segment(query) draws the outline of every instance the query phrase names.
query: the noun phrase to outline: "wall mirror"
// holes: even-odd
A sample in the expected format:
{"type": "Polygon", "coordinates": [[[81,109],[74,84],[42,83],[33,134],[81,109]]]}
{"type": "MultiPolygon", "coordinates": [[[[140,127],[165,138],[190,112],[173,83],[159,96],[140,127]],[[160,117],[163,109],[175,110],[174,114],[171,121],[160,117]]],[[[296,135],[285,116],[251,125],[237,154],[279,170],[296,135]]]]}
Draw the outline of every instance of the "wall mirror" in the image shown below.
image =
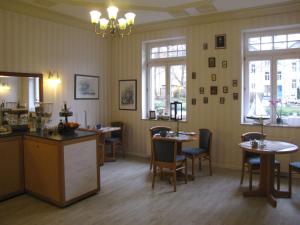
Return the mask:
{"type": "Polygon", "coordinates": [[[35,110],[35,102],[43,102],[43,75],[35,73],[28,73],[6,72],[0,72],[0,104],[6,108],[13,108],[17,105],[25,106],[28,110],[34,112],[35,110]]]}

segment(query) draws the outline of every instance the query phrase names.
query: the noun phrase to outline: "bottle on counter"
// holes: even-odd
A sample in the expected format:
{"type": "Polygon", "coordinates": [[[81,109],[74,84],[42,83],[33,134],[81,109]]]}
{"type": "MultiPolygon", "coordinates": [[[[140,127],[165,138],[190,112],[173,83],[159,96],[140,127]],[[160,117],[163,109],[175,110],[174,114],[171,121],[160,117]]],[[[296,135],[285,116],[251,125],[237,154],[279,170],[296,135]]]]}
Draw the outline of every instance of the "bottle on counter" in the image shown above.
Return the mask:
{"type": "Polygon", "coordinates": [[[31,112],[30,111],[28,119],[28,123],[29,131],[32,132],[36,132],[36,125],[35,118],[33,117],[31,112]]]}

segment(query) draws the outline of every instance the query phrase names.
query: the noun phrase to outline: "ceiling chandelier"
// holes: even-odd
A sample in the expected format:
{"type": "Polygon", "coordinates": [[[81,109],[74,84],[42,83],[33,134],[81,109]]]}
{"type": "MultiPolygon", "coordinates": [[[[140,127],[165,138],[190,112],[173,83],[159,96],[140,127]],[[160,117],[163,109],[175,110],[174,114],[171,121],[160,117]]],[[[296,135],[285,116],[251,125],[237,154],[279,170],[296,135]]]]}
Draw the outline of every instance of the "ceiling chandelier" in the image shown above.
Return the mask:
{"type": "Polygon", "coordinates": [[[129,12],[125,14],[125,18],[121,18],[117,19],[118,9],[118,8],[114,6],[111,6],[107,8],[108,15],[108,19],[104,18],[100,18],[101,16],[101,12],[94,10],[90,12],[91,20],[92,24],[94,25],[95,33],[104,37],[108,34],[112,36],[114,36],[118,34],[122,37],[130,35],[133,24],[134,24],[135,14],[131,12],[129,12]]]}

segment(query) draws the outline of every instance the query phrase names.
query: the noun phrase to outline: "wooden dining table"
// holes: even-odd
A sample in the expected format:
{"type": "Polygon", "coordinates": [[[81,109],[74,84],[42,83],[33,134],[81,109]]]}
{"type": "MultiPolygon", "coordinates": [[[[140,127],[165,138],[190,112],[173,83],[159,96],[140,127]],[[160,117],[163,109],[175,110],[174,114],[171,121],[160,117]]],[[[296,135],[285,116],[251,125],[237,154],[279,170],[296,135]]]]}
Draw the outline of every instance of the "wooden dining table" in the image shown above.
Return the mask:
{"type": "Polygon", "coordinates": [[[244,197],[266,197],[271,205],[276,208],[277,202],[276,198],[290,198],[290,193],[286,191],[278,191],[274,189],[274,168],[275,154],[287,154],[298,151],[298,146],[290,143],[280,141],[264,140],[262,145],[258,144],[258,147],[253,147],[250,141],[240,143],[239,145],[242,150],[254,153],[260,154],[260,173],[259,186],[257,190],[243,192],[244,197]]]}
{"type": "Polygon", "coordinates": [[[197,133],[191,132],[179,132],[179,134],[178,135],[174,134],[168,134],[164,137],[163,137],[159,134],[155,134],[153,137],[154,140],[168,140],[176,142],[177,146],[178,155],[179,154],[181,154],[182,148],[182,144],[186,142],[189,142],[198,140],[198,136],[197,133]]]}
{"type": "Polygon", "coordinates": [[[121,130],[121,127],[103,127],[99,129],[93,128],[79,128],[82,130],[94,131],[98,133],[99,138],[98,145],[97,158],[98,156],[98,165],[100,166],[104,165],[104,162],[109,162],[117,160],[114,157],[110,157],[105,155],[105,136],[112,132],[121,130]]]}

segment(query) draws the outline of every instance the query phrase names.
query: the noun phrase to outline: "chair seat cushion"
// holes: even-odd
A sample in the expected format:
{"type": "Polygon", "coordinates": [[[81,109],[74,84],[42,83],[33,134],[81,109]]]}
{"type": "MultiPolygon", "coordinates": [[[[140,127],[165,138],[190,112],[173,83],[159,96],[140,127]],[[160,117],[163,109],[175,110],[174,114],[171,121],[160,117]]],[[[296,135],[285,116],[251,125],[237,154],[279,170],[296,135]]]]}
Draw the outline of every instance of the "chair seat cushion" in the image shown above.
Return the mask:
{"type": "Polygon", "coordinates": [[[182,161],[186,159],[185,155],[176,155],[176,161],[182,161]]]}
{"type": "Polygon", "coordinates": [[[300,170],[300,162],[292,162],[288,165],[290,165],[290,167],[296,170],[300,170]]]}
{"type": "Polygon", "coordinates": [[[207,152],[207,150],[200,148],[183,148],[182,151],[184,154],[191,155],[196,155],[207,152]]]}
{"type": "MultiPolygon", "coordinates": [[[[259,166],[260,164],[260,157],[252,157],[254,158],[249,158],[248,161],[249,164],[253,166],[259,166]]],[[[279,164],[279,161],[275,160],[275,164],[279,164]]]]}
{"type": "Polygon", "coordinates": [[[108,144],[112,143],[116,143],[120,142],[120,139],[118,138],[108,137],[110,138],[105,138],[105,142],[108,144]]]}

